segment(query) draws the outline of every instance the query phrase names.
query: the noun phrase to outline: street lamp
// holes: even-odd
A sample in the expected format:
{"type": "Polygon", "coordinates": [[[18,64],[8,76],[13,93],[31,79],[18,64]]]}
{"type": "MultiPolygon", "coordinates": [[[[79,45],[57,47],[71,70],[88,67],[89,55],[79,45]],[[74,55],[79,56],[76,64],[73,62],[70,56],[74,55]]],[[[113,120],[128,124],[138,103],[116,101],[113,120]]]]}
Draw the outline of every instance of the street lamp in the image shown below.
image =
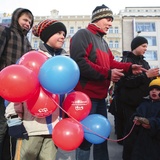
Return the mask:
{"type": "Polygon", "coordinates": [[[142,31],[137,31],[137,37],[141,32],[142,31]]]}

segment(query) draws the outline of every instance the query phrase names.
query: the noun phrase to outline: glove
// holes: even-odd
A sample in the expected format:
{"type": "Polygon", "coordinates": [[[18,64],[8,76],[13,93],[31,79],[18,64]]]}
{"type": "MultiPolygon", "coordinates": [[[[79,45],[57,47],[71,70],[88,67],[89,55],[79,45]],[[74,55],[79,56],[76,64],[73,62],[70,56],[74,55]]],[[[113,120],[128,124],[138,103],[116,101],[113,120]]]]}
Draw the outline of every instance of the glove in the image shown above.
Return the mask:
{"type": "Polygon", "coordinates": [[[14,118],[12,119],[8,119],[7,122],[9,128],[8,129],[8,134],[12,137],[17,138],[28,139],[28,134],[23,124],[23,123],[20,118],[14,118]]]}

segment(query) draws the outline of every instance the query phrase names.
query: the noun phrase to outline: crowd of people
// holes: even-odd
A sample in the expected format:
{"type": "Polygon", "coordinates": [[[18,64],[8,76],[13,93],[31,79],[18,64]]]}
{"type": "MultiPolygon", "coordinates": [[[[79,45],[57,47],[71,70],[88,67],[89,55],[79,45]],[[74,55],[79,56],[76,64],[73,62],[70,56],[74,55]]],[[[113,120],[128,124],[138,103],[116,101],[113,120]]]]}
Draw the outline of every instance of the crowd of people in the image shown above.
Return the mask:
{"type": "MultiPolygon", "coordinates": [[[[146,38],[139,36],[134,38],[131,43],[131,51],[125,51],[121,62],[116,61],[107,43],[103,37],[112,25],[114,19],[112,10],[104,4],[100,6],[96,6],[92,13],[91,21],[86,28],[78,30],[71,38],[70,43],[70,58],[74,60],[80,69],[80,77],[78,82],[73,91],[80,91],[86,94],[90,98],[92,106],[89,114],[99,114],[107,118],[107,108],[106,99],[111,82],[114,83],[114,98],[111,105],[115,120],[117,139],[124,137],[130,128],[132,123],[137,124],[132,135],[123,141],[123,160],[130,160],[143,159],[140,153],[145,152],[145,148],[148,144],[157,148],[159,143],[158,135],[160,127],[158,103],[159,105],[160,80],[155,78],[159,75],[159,68],[151,69],[148,63],[144,59],[144,54],[147,49],[148,43],[146,38]],[[147,144],[143,144],[145,140],[138,141],[141,137],[149,139],[147,144]],[[143,98],[147,96],[149,97],[144,103],[143,98]],[[142,143],[144,148],[138,148],[142,143]]],[[[55,145],[52,139],[52,130],[56,124],[60,121],[58,108],[50,116],[43,118],[38,118],[30,113],[25,102],[11,102],[5,107],[4,100],[1,96],[0,111],[0,160],[56,160],[57,154],[61,155],[61,160],[89,160],[91,147],[93,145],[93,160],[109,160],[108,145],[106,139],[103,143],[97,144],[93,144],[85,139],[75,151],[75,157],[71,157],[69,152],[62,150],[55,145]]],[[[39,46],[40,53],[45,55],[49,58],[59,55],[68,55],[63,48],[63,46],[67,32],[66,26],[60,21],[52,19],[46,19],[32,27],[34,20],[32,12],[24,8],[18,8],[13,12],[11,24],[9,28],[9,37],[6,36],[8,31],[4,26],[0,26],[0,66],[1,70],[5,67],[15,63],[24,53],[33,50],[26,36],[31,28],[34,35],[40,38],[42,42],[39,46]]],[[[158,150],[151,149],[149,153],[156,159],[158,155],[158,150]]],[[[145,155],[149,160],[153,160],[152,157],[145,155]]]]}

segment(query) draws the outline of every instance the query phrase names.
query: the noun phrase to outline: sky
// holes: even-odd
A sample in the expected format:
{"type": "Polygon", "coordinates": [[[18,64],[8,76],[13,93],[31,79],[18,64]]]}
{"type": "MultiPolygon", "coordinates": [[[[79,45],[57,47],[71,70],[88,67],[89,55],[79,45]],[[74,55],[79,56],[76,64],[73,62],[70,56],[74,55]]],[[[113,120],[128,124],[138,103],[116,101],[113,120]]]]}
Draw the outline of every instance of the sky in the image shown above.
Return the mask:
{"type": "Polygon", "coordinates": [[[118,14],[119,11],[125,9],[125,7],[142,7],[140,6],[146,7],[150,6],[155,7],[160,7],[160,1],[158,0],[149,0],[151,1],[143,0],[107,0],[109,1],[103,0],[0,0],[0,13],[12,13],[16,8],[21,7],[30,9],[34,15],[35,16],[49,16],[51,10],[55,9],[59,11],[59,15],[91,15],[96,6],[100,6],[100,5],[104,4],[112,10],[114,14],[118,14]]]}

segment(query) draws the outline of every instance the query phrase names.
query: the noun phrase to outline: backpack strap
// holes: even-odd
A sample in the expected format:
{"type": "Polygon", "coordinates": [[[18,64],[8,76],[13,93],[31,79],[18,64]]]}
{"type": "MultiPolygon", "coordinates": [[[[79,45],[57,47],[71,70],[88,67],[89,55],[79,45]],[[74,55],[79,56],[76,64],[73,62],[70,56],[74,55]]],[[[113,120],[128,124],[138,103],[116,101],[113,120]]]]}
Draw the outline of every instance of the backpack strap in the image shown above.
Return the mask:
{"type": "Polygon", "coordinates": [[[6,27],[5,25],[6,37],[6,42],[2,53],[0,59],[0,72],[5,66],[6,68],[6,56],[5,55],[8,43],[8,42],[11,37],[11,31],[10,27],[6,27]]]}
{"type": "Polygon", "coordinates": [[[3,54],[4,54],[6,50],[8,43],[9,40],[11,36],[11,32],[10,27],[6,27],[5,25],[6,35],[6,41],[2,55],[3,54]]]}

